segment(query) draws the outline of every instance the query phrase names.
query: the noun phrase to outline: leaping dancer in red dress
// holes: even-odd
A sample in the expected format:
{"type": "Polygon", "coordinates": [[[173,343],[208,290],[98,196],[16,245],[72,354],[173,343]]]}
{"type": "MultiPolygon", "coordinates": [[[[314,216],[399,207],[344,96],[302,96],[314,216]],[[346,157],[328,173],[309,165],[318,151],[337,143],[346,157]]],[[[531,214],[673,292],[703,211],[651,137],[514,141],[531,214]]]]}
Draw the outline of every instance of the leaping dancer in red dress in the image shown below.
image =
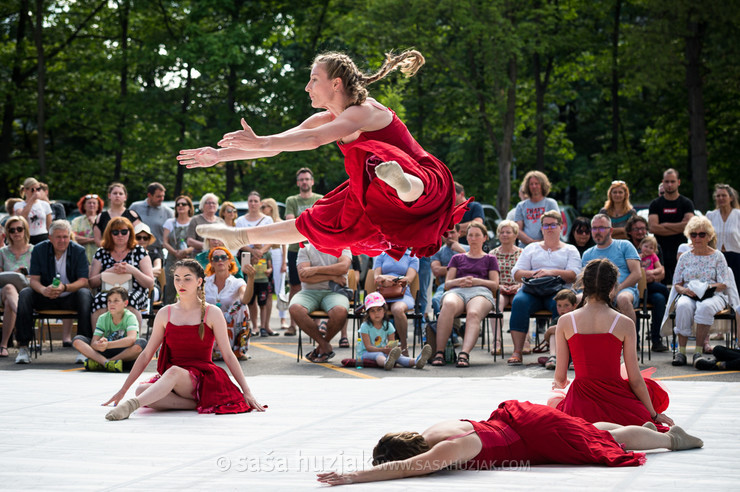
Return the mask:
{"type": "Polygon", "coordinates": [[[411,50],[396,56],[389,54],[379,71],[369,76],[362,74],[347,55],[333,52],[316,56],[306,88],[314,108],[326,109],[313,115],[296,127],[275,135],[258,136],[242,118],[242,130],[225,134],[218,148],[206,147],[181,151],[178,160],[188,168],[212,166],[220,162],[271,157],[286,151],[310,150],[336,141],[345,156],[345,169],[350,178],[294,220],[246,229],[235,229],[217,225],[202,225],[197,228],[198,235],[222,239],[228,248],[236,249],[246,244],[287,244],[309,240],[319,251],[339,256],[342,250],[349,247],[353,253],[375,256],[384,251],[398,260],[409,247],[415,256],[430,256],[439,250],[442,235],[462,218],[467,202],[456,206],[453,178],[448,168],[418,144],[395,113],[368,96],[367,85],[381,79],[397,68],[410,77],[425,63],[420,52],[411,50]]]}

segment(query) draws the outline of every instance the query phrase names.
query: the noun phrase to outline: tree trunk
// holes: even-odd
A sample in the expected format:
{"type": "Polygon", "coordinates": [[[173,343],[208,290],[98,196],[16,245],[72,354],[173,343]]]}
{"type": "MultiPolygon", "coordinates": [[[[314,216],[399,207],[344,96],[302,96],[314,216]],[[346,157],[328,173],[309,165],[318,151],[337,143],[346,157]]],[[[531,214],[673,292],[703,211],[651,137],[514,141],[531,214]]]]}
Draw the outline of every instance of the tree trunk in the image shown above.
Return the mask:
{"type": "MultiPolygon", "coordinates": [[[[236,98],[237,74],[234,66],[230,64],[227,80],[227,106],[229,110],[229,114],[233,116],[227,124],[232,125],[232,120],[236,121],[237,117],[235,100],[236,98]]],[[[230,199],[235,187],[235,162],[228,162],[225,164],[226,174],[226,187],[224,200],[230,199]]],[[[237,123],[238,128],[242,127],[237,123]]]]}
{"type": "Polygon", "coordinates": [[[512,150],[515,121],[516,99],[517,67],[516,57],[509,58],[507,69],[508,77],[508,84],[506,106],[503,125],[503,135],[499,157],[498,165],[499,171],[499,183],[497,201],[497,207],[500,213],[503,217],[507,214],[510,204],[511,194],[510,185],[511,181],[510,176],[512,160],[512,150]]]}
{"type": "MultiPolygon", "coordinates": [[[[181,107],[180,134],[180,147],[184,149],[186,131],[187,129],[187,116],[190,99],[190,88],[192,80],[192,71],[189,65],[187,67],[187,75],[181,107]]],[[[176,197],[182,194],[185,168],[184,166],[180,165],[179,160],[176,165],[177,169],[176,174],[176,180],[174,192],[174,196],[176,197]]]]}
{"type": "MultiPolygon", "coordinates": [[[[618,56],[620,23],[620,19],[622,0],[616,0],[614,16],[614,24],[612,34],[612,69],[611,92],[611,107],[612,111],[611,118],[612,129],[610,150],[614,153],[618,153],[619,121],[619,75],[618,56]]],[[[617,160],[615,159],[615,168],[613,171],[613,178],[618,178],[617,160]]]]}
{"type": "Polygon", "coordinates": [[[129,0],[123,0],[118,2],[120,19],[121,33],[120,39],[121,45],[120,91],[119,118],[119,123],[116,129],[116,141],[117,145],[115,153],[115,160],[113,177],[113,181],[120,181],[122,170],[122,159],[125,142],[126,111],[127,95],[128,69],[127,54],[128,56],[128,39],[129,17],[130,7],[129,0]]]}
{"type": "MultiPolygon", "coordinates": [[[[0,165],[4,166],[8,165],[13,144],[13,122],[15,118],[15,98],[23,80],[21,71],[22,67],[24,41],[29,9],[28,0],[21,0],[18,10],[18,24],[16,29],[15,46],[15,51],[11,73],[11,82],[8,87],[3,105],[3,112],[2,129],[0,135],[0,165]]],[[[11,190],[11,185],[4,180],[0,180],[0,196],[8,196],[15,195],[15,190],[11,190]]]]}
{"type": "Polygon", "coordinates": [[[549,78],[552,70],[553,62],[552,56],[548,57],[543,80],[541,62],[539,53],[534,53],[534,76],[536,96],[536,156],[535,169],[544,172],[545,170],[544,154],[546,138],[544,128],[544,120],[543,116],[544,110],[544,98],[549,82],[549,78]]]}
{"type": "Polygon", "coordinates": [[[701,56],[707,24],[703,22],[696,22],[688,20],[688,31],[690,35],[686,40],[686,80],[688,96],[689,122],[689,150],[693,187],[693,197],[695,206],[700,210],[705,211],[709,208],[709,188],[707,170],[706,127],[704,106],[701,56]]]}
{"type": "Polygon", "coordinates": [[[43,36],[44,4],[44,0],[36,0],[36,13],[34,36],[37,54],[37,138],[39,173],[41,179],[46,180],[45,137],[45,66],[43,36]]]}

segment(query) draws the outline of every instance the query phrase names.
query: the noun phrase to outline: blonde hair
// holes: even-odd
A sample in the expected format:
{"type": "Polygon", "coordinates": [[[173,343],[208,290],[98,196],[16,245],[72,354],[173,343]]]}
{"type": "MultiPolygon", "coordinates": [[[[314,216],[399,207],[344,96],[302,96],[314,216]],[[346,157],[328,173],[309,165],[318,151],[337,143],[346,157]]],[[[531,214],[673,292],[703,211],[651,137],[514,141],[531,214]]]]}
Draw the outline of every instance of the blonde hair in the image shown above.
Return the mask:
{"type": "Polygon", "coordinates": [[[711,221],[704,216],[694,216],[688,222],[684,230],[685,237],[690,241],[690,234],[701,229],[707,233],[709,237],[708,245],[713,248],[716,244],[716,233],[711,221]]]}
{"type": "Polygon", "coordinates": [[[24,233],[23,234],[25,245],[28,245],[30,241],[30,236],[29,225],[24,217],[15,215],[11,215],[7,220],[4,227],[6,234],[6,239],[9,245],[13,246],[14,245],[11,239],[11,235],[8,233],[8,229],[16,222],[22,225],[24,229],[24,233]]]}
{"type": "Polygon", "coordinates": [[[279,214],[278,206],[276,200],[272,198],[266,198],[261,201],[261,207],[269,206],[271,210],[270,218],[271,217],[275,223],[283,221],[279,214]]]}
{"type": "Polygon", "coordinates": [[[517,223],[511,220],[506,220],[506,219],[501,221],[498,225],[496,230],[497,236],[500,235],[501,232],[504,227],[510,227],[512,230],[515,236],[517,236],[519,231],[519,227],[517,223]]]}
{"type": "Polygon", "coordinates": [[[317,55],[313,62],[313,66],[321,64],[326,71],[329,81],[340,77],[345,92],[349,99],[349,106],[362,104],[366,100],[368,93],[366,86],[383,78],[397,68],[408,77],[412,77],[425,62],[424,57],[417,50],[408,50],[394,56],[391,52],[386,53],[386,60],[378,71],[370,75],[366,75],[360,72],[353,60],[346,54],[338,52],[328,52],[317,55]]]}
{"type": "Polygon", "coordinates": [[[629,189],[627,185],[624,181],[614,181],[610,186],[607,192],[607,199],[603,207],[609,216],[614,217],[614,205],[611,198],[611,191],[617,188],[621,188],[625,191],[624,210],[628,211],[632,209],[633,207],[630,201],[630,193],[629,189]]]}
{"type": "Polygon", "coordinates": [[[647,244],[651,245],[657,252],[658,246],[657,239],[653,236],[645,236],[641,241],[639,245],[640,249],[641,248],[643,244],[647,244]]]}

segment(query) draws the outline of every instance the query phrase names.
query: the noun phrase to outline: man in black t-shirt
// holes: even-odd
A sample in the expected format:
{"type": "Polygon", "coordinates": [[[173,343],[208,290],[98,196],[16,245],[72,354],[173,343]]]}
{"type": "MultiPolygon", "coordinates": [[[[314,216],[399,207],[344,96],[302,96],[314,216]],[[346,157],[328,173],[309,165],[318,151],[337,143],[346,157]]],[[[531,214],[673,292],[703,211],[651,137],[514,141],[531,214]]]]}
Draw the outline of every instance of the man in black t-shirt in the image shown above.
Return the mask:
{"type": "Polygon", "coordinates": [[[664,255],[665,276],[663,283],[670,286],[677,261],[677,248],[687,240],[683,233],[687,223],[694,215],[694,205],[691,200],[679,194],[680,179],[677,170],[669,169],[664,172],[662,184],[663,184],[664,195],[652,201],[649,207],[649,216],[648,221],[651,232],[655,235],[664,255]]]}

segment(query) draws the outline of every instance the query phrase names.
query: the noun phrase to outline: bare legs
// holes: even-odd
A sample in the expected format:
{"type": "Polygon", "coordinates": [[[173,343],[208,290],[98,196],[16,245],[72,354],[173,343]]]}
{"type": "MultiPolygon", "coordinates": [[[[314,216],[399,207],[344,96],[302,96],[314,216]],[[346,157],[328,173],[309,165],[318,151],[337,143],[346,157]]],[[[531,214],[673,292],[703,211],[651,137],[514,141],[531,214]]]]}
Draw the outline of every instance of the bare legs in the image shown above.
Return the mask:
{"type": "Polygon", "coordinates": [[[314,320],[310,317],[307,309],[303,306],[299,304],[293,304],[289,310],[292,317],[300,328],[302,330],[317,343],[318,352],[322,354],[331,354],[332,348],[330,342],[333,338],[342,328],[345,324],[347,319],[347,310],[339,306],[332,308],[328,313],[329,317],[327,322],[326,333],[325,335],[320,332],[314,320]]]}
{"type": "Polygon", "coordinates": [[[662,448],[669,449],[674,451],[698,448],[703,447],[703,441],[696,437],[689,435],[680,426],[674,426],[666,433],[661,433],[646,427],[634,426],[620,426],[616,424],[603,422],[599,422],[594,424],[596,428],[609,431],[617,443],[623,443],[626,449],[638,451],[662,448]]]}
{"type": "MultiPolygon", "coordinates": [[[[88,344],[78,339],[72,342],[74,348],[87,358],[95,361],[104,366],[109,360],[105,358],[102,353],[95,350],[88,344]]],[[[115,360],[130,361],[135,360],[142,351],[142,348],[138,345],[134,344],[113,357],[110,360],[115,360]]]]}
{"type": "Polygon", "coordinates": [[[16,288],[12,285],[8,284],[3,287],[0,294],[2,297],[4,308],[2,334],[2,340],[0,344],[0,347],[7,349],[10,337],[15,327],[15,324],[19,294],[16,288]]]}
{"type": "Polygon", "coordinates": [[[408,324],[408,320],[406,316],[406,310],[408,309],[406,303],[402,301],[398,301],[396,302],[390,303],[390,310],[393,317],[397,335],[403,355],[408,355],[407,338],[408,324]]]}

